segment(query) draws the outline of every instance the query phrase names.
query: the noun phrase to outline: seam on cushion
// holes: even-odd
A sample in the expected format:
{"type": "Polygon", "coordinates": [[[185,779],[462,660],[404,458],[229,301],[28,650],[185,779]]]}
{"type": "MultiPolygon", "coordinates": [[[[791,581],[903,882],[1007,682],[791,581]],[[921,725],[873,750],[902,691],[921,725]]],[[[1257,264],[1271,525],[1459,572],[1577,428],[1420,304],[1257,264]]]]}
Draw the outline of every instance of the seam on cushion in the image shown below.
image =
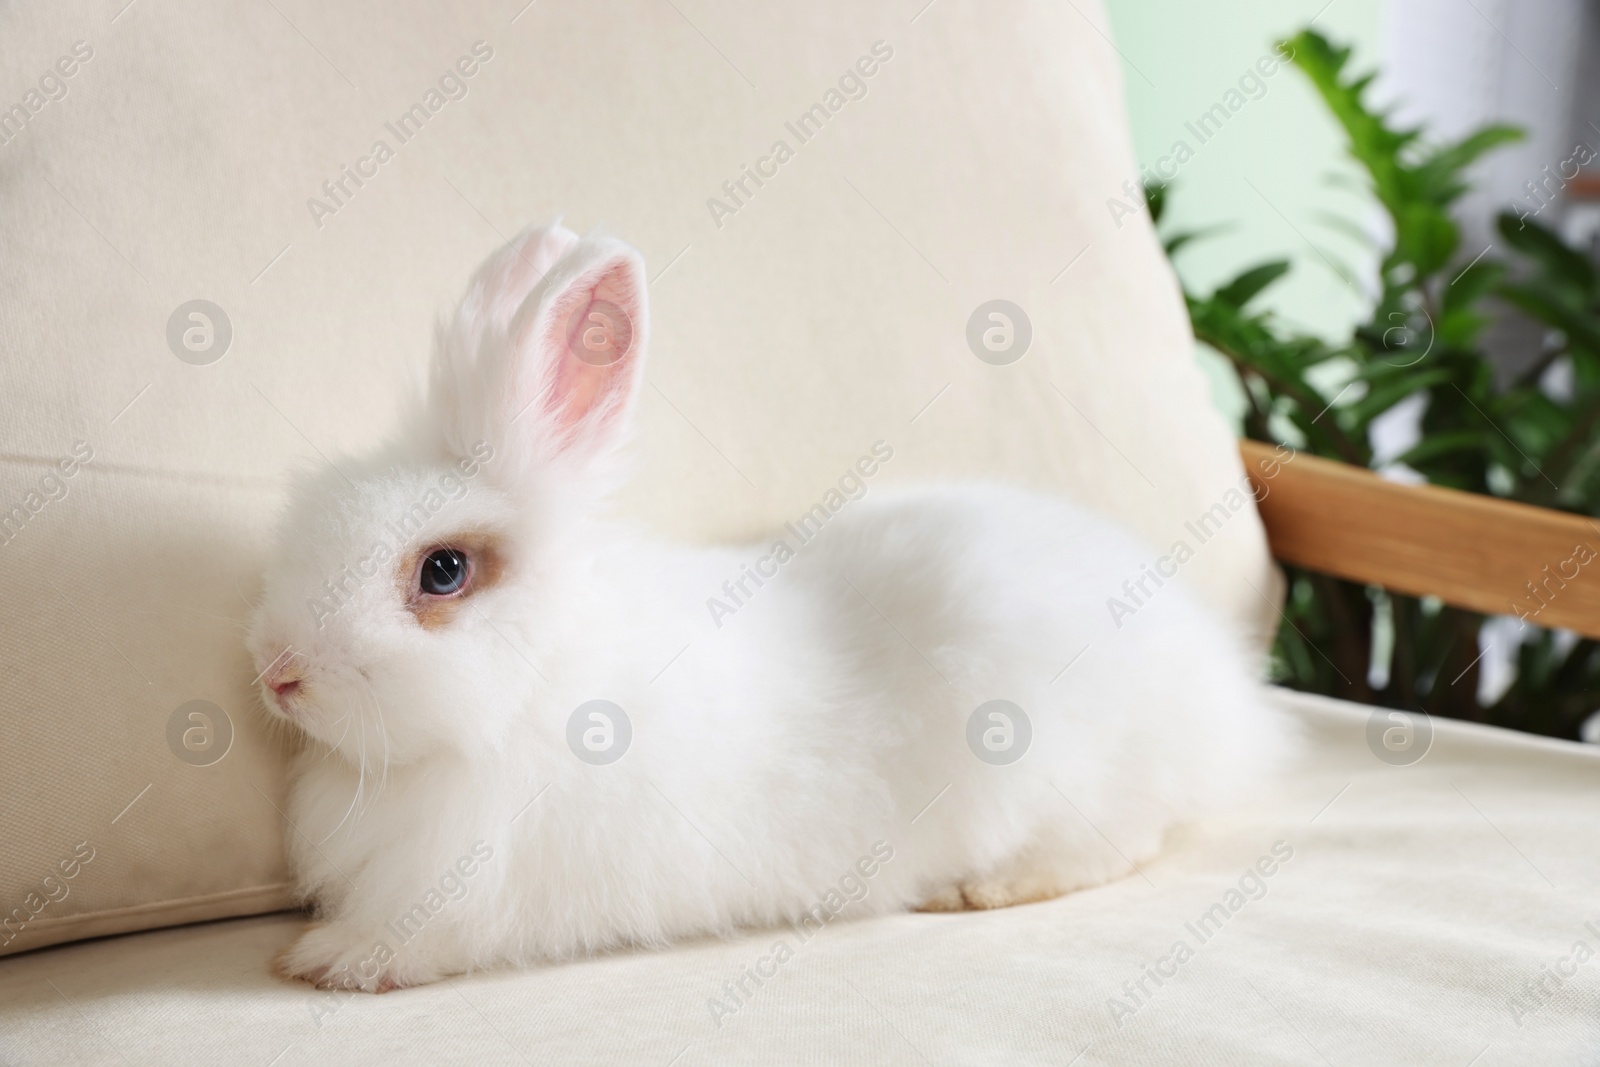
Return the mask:
{"type": "MultiPolygon", "coordinates": [[[[257,490],[276,490],[282,485],[281,479],[264,475],[238,475],[207,471],[157,468],[134,464],[95,462],[81,464],[77,472],[132,475],[170,481],[192,482],[197,480],[235,488],[257,490]]],[[[10,453],[0,453],[0,464],[31,468],[54,468],[58,461],[57,457],[10,453]]]]}
{"type": "Polygon", "coordinates": [[[227,891],[36,920],[20,931],[12,947],[0,947],[0,957],[93,937],[146,931],[195,922],[260,914],[292,906],[292,881],[276,883],[227,891]],[[225,905],[232,901],[281,895],[278,905],[244,912],[214,912],[205,910],[198,914],[181,915],[182,912],[225,905]],[[164,912],[179,913],[164,921],[153,924],[146,922],[122,927],[118,922],[160,914],[164,912]],[[75,935],[70,932],[77,926],[105,928],[75,935]]]}

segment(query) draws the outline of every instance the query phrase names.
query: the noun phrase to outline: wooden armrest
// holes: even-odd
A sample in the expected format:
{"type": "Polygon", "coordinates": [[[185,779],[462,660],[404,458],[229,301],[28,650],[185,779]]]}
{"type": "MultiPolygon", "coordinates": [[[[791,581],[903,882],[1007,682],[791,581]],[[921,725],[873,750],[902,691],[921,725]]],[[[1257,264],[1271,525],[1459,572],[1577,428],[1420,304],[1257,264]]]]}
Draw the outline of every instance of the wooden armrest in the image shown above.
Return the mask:
{"type": "Polygon", "coordinates": [[[1364,469],[1252,441],[1242,441],[1241,452],[1258,497],[1258,506],[1274,557],[1303,568],[1414,595],[1433,595],[1448,603],[1484,613],[1516,615],[1539,626],[1568,629],[1600,639],[1600,525],[1584,517],[1444,488],[1398,484],[1364,469]]]}

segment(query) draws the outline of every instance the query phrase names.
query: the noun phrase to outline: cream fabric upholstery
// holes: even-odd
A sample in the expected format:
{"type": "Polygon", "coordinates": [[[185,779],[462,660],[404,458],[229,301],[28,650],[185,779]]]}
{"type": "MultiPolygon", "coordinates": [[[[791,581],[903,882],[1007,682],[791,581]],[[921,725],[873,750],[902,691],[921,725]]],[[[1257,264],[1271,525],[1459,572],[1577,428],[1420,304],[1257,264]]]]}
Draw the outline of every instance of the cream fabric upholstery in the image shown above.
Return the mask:
{"type": "Polygon", "coordinates": [[[378,997],[328,998],[268,976],[268,958],[299,932],[298,918],[276,916],[189,927],[54,948],[0,962],[0,1061],[10,1064],[219,1063],[547,1063],[696,1065],[729,1063],[1298,1065],[1399,1064],[1488,1067],[1594,1063],[1600,1043],[1600,956],[1578,963],[1577,942],[1599,953],[1600,754],[1588,747],[1442,721],[1430,753],[1409,768],[1381,763],[1366,746],[1367,708],[1284,694],[1315,728],[1315,758],[1284,794],[1187,833],[1139,875],[1051,902],[988,913],[901,916],[828,926],[803,945],[787,929],[518,973],[482,974],[378,997]],[[797,946],[794,956],[718,1024],[708,1003],[783,939],[797,946]],[[1190,929],[1280,843],[1281,862],[1203,942],[1190,929]],[[1107,1006],[1150,965],[1172,973],[1129,1015],[1107,1006]],[[1179,966],[1171,952],[1180,939],[1194,954],[1179,966]]]}
{"type": "MultiPolygon", "coordinates": [[[[806,511],[878,439],[896,450],[877,483],[988,476],[1064,491],[1122,517],[1163,549],[1234,487],[1241,471],[1226,426],[1210,412],[1177,291],[1145,217],[1113,219],[1104,204],[1134,175],[1114,55],[1096,2],[1044,2],[743,5],[727,0],[335,4],[296,0],[241,5],[149,1],[1,6],[0,121],[0,510],[7,610],[0,612],[1,807],[6,830],[0,904],[15,919],[0,953],[84,936],[271,909],[285,903],[281,763],[259,720],[240,634],[287,472],[373,443],[472,267],[521,226],[563,213],[573,228],[604,227],[641,247],[654,275],[654,348],[642,413],[641,466],[626,512],[668,535],[700,539],[752,536],[806,511]],[[1025,307],[1033,341],[1019,363],[991,366],[968,349],[968,317],[993,298],[1025,307]],[[232,338],[218,360],[221,334],[183,307],[198,298],[223,309],[232,338]],[[192,720],[192,700],[221,710],[192,720]]],[[[1253,510],[1240,508],[1185,568],[1186,578],[1247,625],[1269,632],[1272,571],[1253,510]]],[[[279,936],[260,923],[216,937],[279,936]]]]}

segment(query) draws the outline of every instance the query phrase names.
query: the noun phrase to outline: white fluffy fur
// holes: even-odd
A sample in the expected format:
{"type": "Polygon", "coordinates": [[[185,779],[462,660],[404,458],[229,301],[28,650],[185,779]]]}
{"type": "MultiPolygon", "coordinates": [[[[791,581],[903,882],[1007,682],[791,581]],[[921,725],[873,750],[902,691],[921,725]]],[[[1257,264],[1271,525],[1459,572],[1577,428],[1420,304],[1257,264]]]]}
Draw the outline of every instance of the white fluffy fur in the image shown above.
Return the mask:
{"type": "Polygon", "coordinates": [[[850,918],[933,903],[986,906],[1047,896],[1119,877],[1157,850],[1168,827],[1220,803],[1286,757],[1289,730],[1263,700],[1242,643],[1174,581],[1116,628],[1105,603],[1154,556],[1113,525],[1063,501],[986,485],[868,493],[849,504],[735,615],[714,626],[706,602],[768,547],[701,549],[660,544],[604,519],[603,503],[640,375],[646,324],[642,262],[617,241],[578,238],[557,226],[528,233],[482,268],[440,342],[433,387],[399,440],[373,458],[306,481],[298,489],[249,639],[258,667],[293,661],[303,689],[292,718],[266,693],[268,710],[303,734],[288,809],[293,872],[321,921],[284,955],[282,969],[325,985],[384,990],[491,965],[523,964],[798,919],[883,841],[850,918]],[[425,630],[404,607],[405,576],[386,565],[319,626],[306,603],[357,561],[479,441],[495,449],[462,496],[432,515],[414,545],[446,542],[460,530],[493,530],[511,548],[504,582],[469,598],[448,626],[425,630]],[[631,356],[606,372],[593,406],[563,425],[559,346],[547,312],[602,277],[636,321],[631,356]],[[1009,767],[982,763],[966,746],[966,722],[977,705],[998,697],[1018,703],[1033,722],[1032,749],[1009,767]],[[564,739],[572,710],[596,697],[618,703],[632,720],[633,745],[618,763],[596,767],[577,760],[564,739]],[[394,924],[421,906],[421,932],[402,944],[394,924]]]}

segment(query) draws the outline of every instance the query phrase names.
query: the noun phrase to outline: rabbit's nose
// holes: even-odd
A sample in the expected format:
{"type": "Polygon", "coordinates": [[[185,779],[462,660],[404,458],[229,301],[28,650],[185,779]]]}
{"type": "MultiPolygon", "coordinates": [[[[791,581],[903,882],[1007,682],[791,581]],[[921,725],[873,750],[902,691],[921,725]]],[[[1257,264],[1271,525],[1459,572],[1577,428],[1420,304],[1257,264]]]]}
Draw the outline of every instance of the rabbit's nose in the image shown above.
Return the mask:
{"type": "Polygon", "coordinates": [[[297,663],[298,653],[288,646],[261,671],[257,678],[262,681],[277,695],[282,697],[298,689],[303,679],[303,675],[297,663]]]}

